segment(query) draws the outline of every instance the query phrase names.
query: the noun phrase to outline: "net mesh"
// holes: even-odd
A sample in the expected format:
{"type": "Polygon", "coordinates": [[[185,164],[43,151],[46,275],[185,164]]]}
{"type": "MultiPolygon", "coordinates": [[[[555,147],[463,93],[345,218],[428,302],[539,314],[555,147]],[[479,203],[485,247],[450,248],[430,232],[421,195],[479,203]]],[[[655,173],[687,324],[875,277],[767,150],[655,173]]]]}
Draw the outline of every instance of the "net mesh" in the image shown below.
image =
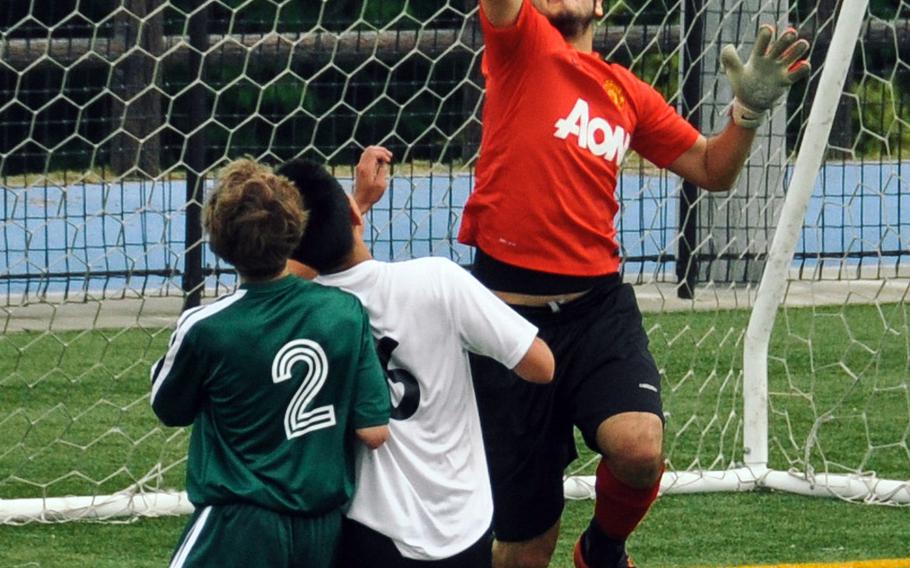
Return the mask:
{"type": "MultiPolygon", "coordinates": [[[[203,189],[219,165],[242,154],[273,163],[301,155],[326,161],[347,185],[362,147],[383,143],[397,155],[391,188],[369,215],[367,236],[375,256],[386,261],[438,254],[469,265],[472,251],[454,241],[479,149],[483,85],[479,67],[483,47],[474,0],[293,2],[289,0],[107,0],[92,2],[34,0],[0,5],[0,392],[0,500],[182,488],[187,430],[162,428],[148,406],[148,367],[162,352],[189,290],[209,300],[234,288],[236,275],[208,252],[192,229],[203,189]]],[[[690,191],[678,180],[630,154],[617,188],[622,208],[618,220],[626,280],[635,283],[655,357],[663,375],[668,470],[697,472],[735,468],[742,463],[742,350],[749,309],[832,32],[835,2],[676,3],[638,0],[612,4],[594,42],[599,52],[637,72],[706,133],[722,129],[730,93],[717,72],[717,55],[724,42],[743,43],[743,57],[760,22],[790,22],[812,41],[813,78],[794,88],[762,132],[736,190],[718,196],[690,191]],[[695,300],[679,300],[679,279],[694,286],[695,300]]],[[[770,359],[770,467],[807,474],[842,473],[906,480],[910,465],[910,331],[907,305],[910,246],[910,37],[910,5],[900,0],[876,0],[870,7],[791,271],[786,304],[775,326],[770,359]]],[[[570,473],[592,473],[594,458],[586,453],[570,473]]]]}

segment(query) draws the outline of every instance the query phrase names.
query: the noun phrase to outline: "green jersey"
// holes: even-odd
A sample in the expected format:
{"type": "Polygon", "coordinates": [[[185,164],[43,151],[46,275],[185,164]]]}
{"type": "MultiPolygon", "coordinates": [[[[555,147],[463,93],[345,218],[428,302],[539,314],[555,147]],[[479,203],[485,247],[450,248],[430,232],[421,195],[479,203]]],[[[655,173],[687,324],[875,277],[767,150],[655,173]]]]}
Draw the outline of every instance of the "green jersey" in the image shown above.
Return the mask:
{"type": "Polygon", "coordinates": [[[358,299],[346,293],[291,276],[264,283],[243,284],[235,293],[209,305],[187,311],[181,316],[166,355],[153,367],[151,404],[161,421],[170,426],[193,425],[187,467],[187,493],[195,506],[246,503],[292,514],[320,514],[346,504],[354,490],[354,429],[387,424],[389,417],[389,391],[374,348],[368,319],[358,299]]]}

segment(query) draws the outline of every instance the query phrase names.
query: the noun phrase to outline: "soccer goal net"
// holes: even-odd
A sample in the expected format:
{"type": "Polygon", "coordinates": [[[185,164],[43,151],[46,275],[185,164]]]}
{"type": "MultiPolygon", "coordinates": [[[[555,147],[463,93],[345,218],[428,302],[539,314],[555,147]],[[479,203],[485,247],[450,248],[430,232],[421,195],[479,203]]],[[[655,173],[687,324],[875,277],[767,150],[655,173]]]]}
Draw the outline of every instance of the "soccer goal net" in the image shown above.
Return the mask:
{"type": "MultiPolygon", "coordinates": [[[[183,489],[188,430],[163,428],[150,411],[148,368],[165,350],[172,326],[183,307],[209,301],[236,287],[236,274],[207,251],[199,223],[201,201],[217,167],[242,154],[273,163],[301,155],[325,161],[346,184],[363,146],[382,143],[397,155],[390,190],[369,215],[367,235],[375,257],[386,261],[438,254],[470,265],[472,252],[454,241],[479,149],[484,88],[476,0],[342,0],[315,3],[286,0],[103,0],[95,2],[4,1],[0,14],[0,523],[189,512],[183,489]]],[[[812,78],[794,87],[760,132],[745,170],[732,192],[709,195],[629,154],[617,187],[624,280],[634,284],[663,382],[667,492],[746,491],[763,487],[872,503],[910,504],[910,6],[902,0],[788,2],[693,0],[678,3],[633,0],[611,3],[594,41],[599,52],[650,82],[702,132],[717,132],[726,124],[730,90],[718,67],[721,47],[733,42],[745,58],[760,24],[792,25],[811,42],[812,78]],[[839,12],[853,25],[837,26],[839,12]]],[[[569,497],[586,497],[597,458],[587,453],[572,466],[565,484],[569,497]]]]}

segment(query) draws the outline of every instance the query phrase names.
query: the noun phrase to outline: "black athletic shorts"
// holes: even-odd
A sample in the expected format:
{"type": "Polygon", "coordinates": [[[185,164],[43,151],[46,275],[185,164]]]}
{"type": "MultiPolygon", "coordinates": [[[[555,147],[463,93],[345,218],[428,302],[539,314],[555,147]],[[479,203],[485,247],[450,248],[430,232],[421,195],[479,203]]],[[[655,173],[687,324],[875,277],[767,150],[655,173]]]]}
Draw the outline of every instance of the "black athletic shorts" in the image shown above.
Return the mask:
{"type": "Polygon", "coordinates": [[[451,557],[438,560],[414,560],[402,556],[391,539],[380,533],[358,522],[345,518],[342,524],[342,534],[338,568],[490,568],[492,564],[492,530],[488,531],[477,541],[467,549],[451,557]]]}
{"type": "Polygon", "coordinates": [[[637,411],[654,413],[663,419],[658,368],[648,349],[648,341],[633,289],[617,275],[581,297],[558,306],[537,308],[513,306],[516,310],[539,328],[539,336],[549,345],[555,356],[556,370],[554,381],[546,385],[529,384],[492,359],[472,355],[472,369],[491,477],[494,500],[494,534],[498,540],[512,542],[528,540],[543,533],[559,519],[564,505],[563,471],[577,456],[572,425],[579,428],[588,447],[597,452],[596,431],[601,422],[617,413],[637,411]]]}

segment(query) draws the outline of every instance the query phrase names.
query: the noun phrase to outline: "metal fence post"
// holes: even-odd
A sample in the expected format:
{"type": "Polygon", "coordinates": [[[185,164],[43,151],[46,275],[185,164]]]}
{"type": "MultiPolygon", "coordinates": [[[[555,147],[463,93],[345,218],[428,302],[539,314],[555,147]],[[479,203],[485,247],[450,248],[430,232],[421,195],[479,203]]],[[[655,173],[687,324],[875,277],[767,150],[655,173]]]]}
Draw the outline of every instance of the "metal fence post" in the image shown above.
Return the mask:
{"type": "MultiPolygon", "coordinates": [[[[685,38],[685,47],[682,52],[681,70],[683,75],[682,94],[682,106],[683,116],[696,128],[701,130],[701,108],[699,103],[702,97],[702,60],[700,56],[704,40],[702,11],[703,7],[703,0],[685,0],[683,31],[685,38]]],[[[691,182],[684,181],[679,200],[679,236],[676,263],[677,285],[677,294],[679,298],[688,299],[694,298],[694,289],[698,273],[697,259],[694,253],[697,239],[698,201],[699,188],[691,182]]]]}
{"type": "Polygon", "coordinates": [[[155,87],[159,79],[156,75],[156,59],[164,52],[164,18],[160,0],[125,0],[123,4],[125,10],[118,13],[115,22],[115,41],[122,43],[125,57],[113,67],[117,78],[115,86],[119,99],[112,104],[111,113],[115,125],[122,125],[122,131],[115,139],[110,158],[111,167],[117,175],[132,173],[147,177],[157,176],[160,171],[161,140],[159,134],[153,134],[162,124],[162,109],[161,94],[155,87]]]}
{"type": "Polygon", "coordinates": [[[185,151],[186,179],[186,201],[185,252],[183,282],[183,288],[185,295],[184,309],[198,306],[201,302],[204,281],[202,261],[202,203],[205,178],[205,138],[202,126],[206,115],[206,104],[205,89],[203,85],[204,57],[208,47],[208,22],[206,0],[197,0],[196,10],[190,17],[189,27],[190,57],[190,77],[198,80],[191,90],[188,126],[192,131],[186,142],[185,151]]]}

